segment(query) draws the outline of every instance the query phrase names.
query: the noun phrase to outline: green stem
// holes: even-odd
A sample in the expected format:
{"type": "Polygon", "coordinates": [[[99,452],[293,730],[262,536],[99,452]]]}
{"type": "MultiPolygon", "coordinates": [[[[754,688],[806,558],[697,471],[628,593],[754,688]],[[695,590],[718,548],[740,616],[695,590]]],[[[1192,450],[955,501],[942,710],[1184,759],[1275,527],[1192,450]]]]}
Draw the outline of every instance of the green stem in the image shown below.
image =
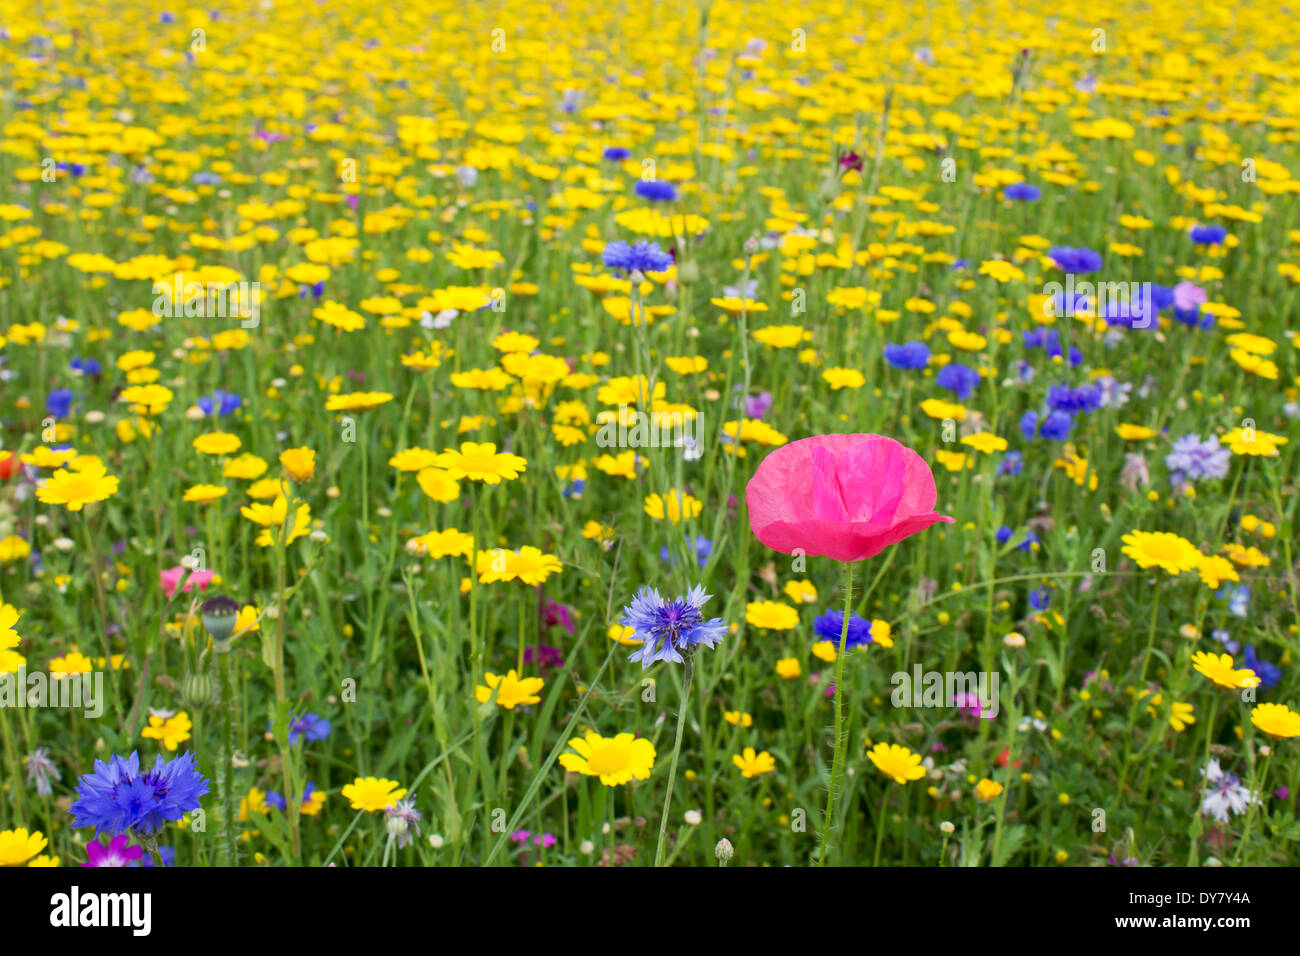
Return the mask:
{"type": "Polygon", "coordinates": [[[832,769],[823,826],[822,842],[818,864],[825,867],[828,857],[831,831],[834,827],[835,804],[842,777],[844,757],[847,742],[843,730],[843,674],[847,635],[852,613],[852,587],[854,568],[853,562],[847,562],[843,621],[836,661],[834,696],[834,745],[832,769]]]}
{"type": "Polygon", "coordinates": [[[234,866],[236,862],[236,817],[231,756],[233,743],[233,713],[237,705],[229,649],[224,651],[218,650],[215,655],[218,665],[218,707],[220,718],[219,726],[218,759],[216,770],[217,784],[221,809],[221,827],[218,850],[218,866],[234,866]]]}
{"type": "Polygon", "coordinates": [[[669,776],[661,818],[655,857],[655,867],[664,866],[668,822],[686,716],[689,707],[691,690],[694,673],[694,656],[688,653],[685,658],[684,680],[681,704],[679,710],[674,748],[670,764],[669,776]]]}

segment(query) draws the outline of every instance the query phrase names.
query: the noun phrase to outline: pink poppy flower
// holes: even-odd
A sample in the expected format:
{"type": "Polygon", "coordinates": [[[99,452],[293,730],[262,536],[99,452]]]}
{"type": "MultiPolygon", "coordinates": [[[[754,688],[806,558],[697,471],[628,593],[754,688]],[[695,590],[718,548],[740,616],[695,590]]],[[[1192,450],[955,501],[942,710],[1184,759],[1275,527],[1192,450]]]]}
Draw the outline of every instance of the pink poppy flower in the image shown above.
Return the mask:
{"type": "Polygon", "coordinates": [[[873,557],[888,547],[939,522],[951,522],[955,519],[934,512],[937,494],[931,469],[919,455],[889,437],[871,434],[830,434],[799,440],[776,449],[763,460],[745,490],[752,531],[762,543],[773,550],[789,554],[798,550],[809,556],[825,556],[845,563],[873,557]]]}
{"type": "Polygon", "coordinates": [[[200,570],[190,573],[183,567],[179,565],[160,573],[161,585],[166,596],[171,599],[181,581],[189,573],[189,578],[181,588],[182,592],[189,593],[197,586],[201,591],[208,586],[215,574],[209,570],[200,570]]]}

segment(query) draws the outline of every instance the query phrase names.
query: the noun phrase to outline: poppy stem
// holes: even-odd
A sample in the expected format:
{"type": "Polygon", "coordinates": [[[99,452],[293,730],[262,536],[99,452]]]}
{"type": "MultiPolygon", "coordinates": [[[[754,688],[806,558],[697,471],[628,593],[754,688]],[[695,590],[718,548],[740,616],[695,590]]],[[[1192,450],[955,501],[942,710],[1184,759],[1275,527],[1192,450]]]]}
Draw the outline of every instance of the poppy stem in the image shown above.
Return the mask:
{"type": "Polygon", "coordinates": [[[217,788],[219,794],[221,827],[218,845],[218,866],[237,866],[237,855],[236,844],[238,827],[233,784],[233,766],[231,758],[234,744],[233,715],[237,707],[236,691],[232,668],[229,659],[229,647],[214,652],[218,670],[218,691],[217,706],[219,714],[218,741],[218,759],[216,768],[217,788]]]}
{"type": "Polygon", "coordinates": [[[852,590],[854,562],[847,562],[843,619],[836,661],[834,692],[834,746],[832,767],[818,866],[825,866],[827,862],[831,831],[834,826],[835,803],[841,783],[846,740],[843,728],[843,675],[847,636],[852,613],[852,590]]]}
{"type": "Polygon", "coordinates": [[[685,654],[684,679],[681,704],[679,710],[675,740],[663,810],[661,814],[660,827],[655,856],[655,867],[663,866],[665,857],[667,828],[686,716],[689,707],[691,690],[695,668],[693,654],[685,654]]]}

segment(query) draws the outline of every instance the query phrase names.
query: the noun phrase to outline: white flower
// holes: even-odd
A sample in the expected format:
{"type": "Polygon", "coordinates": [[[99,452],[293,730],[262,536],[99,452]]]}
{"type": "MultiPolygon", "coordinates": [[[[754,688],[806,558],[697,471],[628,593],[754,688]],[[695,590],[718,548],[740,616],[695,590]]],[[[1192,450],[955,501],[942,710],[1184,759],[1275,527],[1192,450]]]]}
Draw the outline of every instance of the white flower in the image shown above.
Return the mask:
{"type": "Polygon", "coordinates": [[[1120,408],[1129,401],[1129,394],[1133,387],[1132,383],[1121,383],[1111,376],[1105,376],[1097,380],[1097,384],[1101,387],[1102,393],[1099,407],[1106,408],[1120,408]]]}
{"type": "Polygon", "coordinates": [[[427,311],[422,312],[420,324],[424,329],[445,330],[460,313],[454,309],[445,309],[435,315],[427,311]]]}
{"type": "Polygon", "coordinates": [[[1234,815],[1239,815],[1245,812],[1251,803],[1259,803],[1258,796],[1242,784],[1238,777],[1221,769],[1218,758],[1210,760],[1202,773],[1207,783],[1203,796],[1201,812],[1220,822],[1228,822],[1230,818],[1229,811],[1234,815]]]}

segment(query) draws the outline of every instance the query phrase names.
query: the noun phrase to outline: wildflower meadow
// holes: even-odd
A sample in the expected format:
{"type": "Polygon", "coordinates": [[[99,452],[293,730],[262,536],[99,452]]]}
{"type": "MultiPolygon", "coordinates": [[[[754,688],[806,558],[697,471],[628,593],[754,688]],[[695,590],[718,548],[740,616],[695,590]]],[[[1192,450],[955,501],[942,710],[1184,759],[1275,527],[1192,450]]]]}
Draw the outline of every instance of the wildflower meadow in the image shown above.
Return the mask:
{"type": "Polygon", "coordinates": [[[1015,0],[772,4],[724,0],[659,3],[233,0],[209,8],[132,0],[0,1],[0,867],[1262,867],[1300,864],[1300,538],[1296,536],[1300,387],[1300,53],[1293,3],[1040,4],[1015,0]]]}

